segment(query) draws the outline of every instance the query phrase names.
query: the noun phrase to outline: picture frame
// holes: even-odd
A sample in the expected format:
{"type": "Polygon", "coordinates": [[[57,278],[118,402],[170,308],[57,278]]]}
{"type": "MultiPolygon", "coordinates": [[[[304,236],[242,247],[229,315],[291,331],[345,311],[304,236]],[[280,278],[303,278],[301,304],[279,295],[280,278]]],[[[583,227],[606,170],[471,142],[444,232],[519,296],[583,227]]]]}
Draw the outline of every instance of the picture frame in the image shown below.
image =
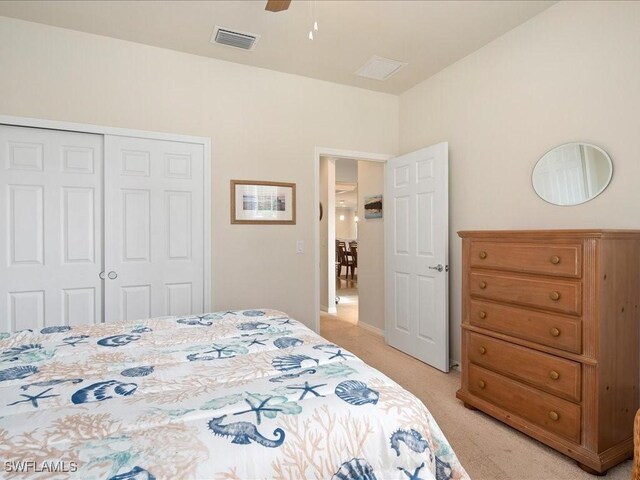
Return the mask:
{"type": "Polygon", "coordinates": [[[366,196],[365,195],[364,202],[365,219],[378,219],[383,217],[383,194],[378,194],[380,195],[366,196]]]}
{"type": "Polygon", "coordinates": [[[231,224],[248,224],[257,225],[261,224],[282,225],[296,225],[296,183],[243,180],[230,180],[230,206],[231,224]]]}

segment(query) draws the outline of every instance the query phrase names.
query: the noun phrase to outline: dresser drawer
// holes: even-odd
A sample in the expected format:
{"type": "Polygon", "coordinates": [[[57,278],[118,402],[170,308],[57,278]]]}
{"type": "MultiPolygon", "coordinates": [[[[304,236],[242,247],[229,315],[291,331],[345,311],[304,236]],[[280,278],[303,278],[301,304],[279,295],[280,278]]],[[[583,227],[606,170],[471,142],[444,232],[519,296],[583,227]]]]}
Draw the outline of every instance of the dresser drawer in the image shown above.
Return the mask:
{"type": "Polygon", "coordinates": [[[571,400],[579,402],[581,397],[581,365],[575,362],[492,338],[484,335],[467,332],[467,349],[469,361],[494,371],[524,382],[548,392],[571,400]]]}
{"type": "Polygon", "coordinates": [[[535,389],[491,371],[475,365],[469,364],[469,389],[470,393],[522,418],[546,430],[576,443],[580,443],[581,423],[581,406],[550,394],[535,389]]]}
{"type": "Polygon", "coordinates": [[[581,334],[582,324],[580,319],[572,319],[556,315],[532,311],[521,308],[508,306],[475,300],[470,300],[469,321],[472,325],[570,352],[579,354],[582,350],[581,334]]]}
{"type": "Polygon", "coordinates": [[[580,315],[582,310],[581,305],[581,285],[580,281],[562,280],[553,280],[537,279],[523,276],[482,273],[477,270],[471,272],[469,279],[469,290],[472,296],[484,298],[565,313],[580,315]]]}
{"type": "Polygon", "coordinates": [[[470,249],[470,267],[488,268],[538,274],[546,274],[556,276],[577,277],[581,277],[582,254],[582,248],[580,244],[574,245],[550,245],[530,243],[507,243],[472,241],[470,249]]]}

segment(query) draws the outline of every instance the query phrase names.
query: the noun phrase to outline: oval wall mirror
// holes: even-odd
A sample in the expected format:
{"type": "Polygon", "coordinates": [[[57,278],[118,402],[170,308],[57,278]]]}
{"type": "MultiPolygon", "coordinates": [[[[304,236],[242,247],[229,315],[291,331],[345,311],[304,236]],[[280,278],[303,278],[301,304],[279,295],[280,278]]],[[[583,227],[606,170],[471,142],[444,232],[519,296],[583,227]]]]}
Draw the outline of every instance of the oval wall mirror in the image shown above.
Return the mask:
{"type": "Polygon", "coordinates": [[[594,145],[583,143],[568,143],[557,147],[546,153],[536,164],[533,170],[532,181],[535,192],[544,200],[552,204],[565,206],[581,204],[594,198],[604,191],[610,182],[613,174],[613,165],[610,157],[604,150],[594,145]]]}

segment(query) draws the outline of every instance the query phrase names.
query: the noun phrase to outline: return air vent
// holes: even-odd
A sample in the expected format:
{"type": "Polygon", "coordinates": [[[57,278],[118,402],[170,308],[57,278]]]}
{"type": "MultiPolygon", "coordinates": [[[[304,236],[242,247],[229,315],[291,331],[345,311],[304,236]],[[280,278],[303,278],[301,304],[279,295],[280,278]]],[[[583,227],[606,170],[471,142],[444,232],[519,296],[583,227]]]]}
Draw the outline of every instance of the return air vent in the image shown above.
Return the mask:
{"type": "Polygon", "coordinates": [[[362,77],[383,81],[386,80],[396,73],[401,69],[407,65],[407,63],[385,58],[375,55],[374,54],[355,74],[362,77]]]}
{"type": "Polygon", "coordinates": [[[215,43],[242,49],[247,50],[253,50],[255,47],[260,37],[259,35],[243,32],[236,31],[217,26],[216,26],[211,37],[211,43],[215,43]]]}

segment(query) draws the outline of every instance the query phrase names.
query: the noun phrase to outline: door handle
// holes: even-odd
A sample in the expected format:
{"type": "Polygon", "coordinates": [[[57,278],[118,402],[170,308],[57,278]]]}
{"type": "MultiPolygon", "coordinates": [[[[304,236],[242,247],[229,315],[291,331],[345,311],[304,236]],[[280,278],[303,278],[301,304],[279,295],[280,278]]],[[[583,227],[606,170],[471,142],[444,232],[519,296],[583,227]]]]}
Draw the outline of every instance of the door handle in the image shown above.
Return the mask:
{"type": "Polygon", "coordinates": [[[103,271],[99,273],[99,278],[102,280],[106,279],[105,278],[105,272],[103,271]]]}
{"type": "Polygon", "coordinates": [[[110,271],[108,274],[108,278],[112,280],[116,279],[118,275],[117,276],[117,272],[113,271],[110,271]]]}
{"type": "Polygon", "coordinates": [[[430,266],[427,268],[431,269],[439,271],[437,272],[441,272],[445,269],[443,265],[441,264],[436,265],[438,266],[430,266]]]}

